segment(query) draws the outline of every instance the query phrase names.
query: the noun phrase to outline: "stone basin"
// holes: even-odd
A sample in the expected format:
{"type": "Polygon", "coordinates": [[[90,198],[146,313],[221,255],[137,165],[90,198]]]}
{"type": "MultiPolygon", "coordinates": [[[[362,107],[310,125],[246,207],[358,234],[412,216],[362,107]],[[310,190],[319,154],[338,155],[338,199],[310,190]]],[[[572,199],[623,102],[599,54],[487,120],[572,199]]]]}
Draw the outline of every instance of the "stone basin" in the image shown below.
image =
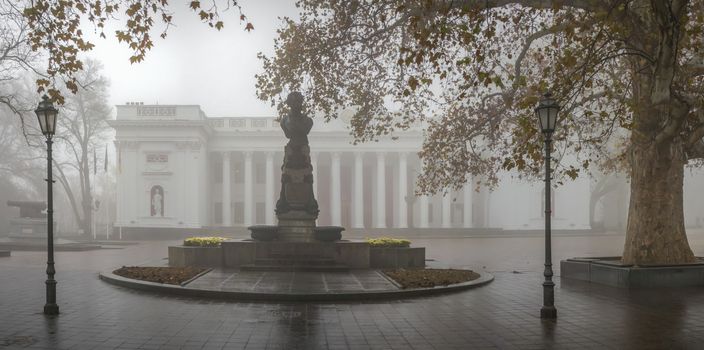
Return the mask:
{"type": "Polygon", "coordinates": [[[272,241],[278,239],[278,226],[272,225],[255,225],[247,227],[251,233],[251,238],[258,241],[272,241]]]}
{"type": "Polygon", "coordinates": [[[338,226],[318,226],[313,228],[314,233],[313,234],[315,240],[325,242],[330,242],[339,241],[342,237],[341,233],[344,229],[344,227],[338,226]]]}

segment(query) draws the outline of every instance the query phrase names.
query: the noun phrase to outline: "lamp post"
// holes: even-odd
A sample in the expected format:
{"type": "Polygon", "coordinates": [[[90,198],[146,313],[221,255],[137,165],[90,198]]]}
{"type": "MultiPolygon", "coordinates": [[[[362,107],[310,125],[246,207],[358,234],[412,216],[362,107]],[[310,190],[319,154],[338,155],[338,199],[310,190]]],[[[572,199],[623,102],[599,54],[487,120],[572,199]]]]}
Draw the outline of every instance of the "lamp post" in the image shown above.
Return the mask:
{"type": "Polygon", "coordinates": [[[557,319],[557,312],[554,303],[554,283],[552,280],[553,275],[551,255],[551,187],[550,183],[551,179],[550,165],[551,157],[550,153],[551,149],[552,135],[555,130],[558,112],[560,107],[549,91],[541,99],[538,106],[535,110],[538,120],[539,126],[544,136],[545,148],[545,263],[543,289],[543,306],[541,309],[541,319],[557,319]]]}
{"type": "Polygon", "coordinates": [[[47,150],[47,243],[47,252],[48,256],[46,274],[47,272],[46,289],[46,303],[44,307],[44,314],[49,315],[55,315],[59,314],[59,308],[56,302],[56,286],[57,282],[54,278],[55,272],[54,261],[53,228],[53,187],[52,164],[52,139],[55,132],[56,122],[58,111],[53,105],[48,96],[44,95],[41,101],[35,111],[43,134],[46,138],[47,150]]]}

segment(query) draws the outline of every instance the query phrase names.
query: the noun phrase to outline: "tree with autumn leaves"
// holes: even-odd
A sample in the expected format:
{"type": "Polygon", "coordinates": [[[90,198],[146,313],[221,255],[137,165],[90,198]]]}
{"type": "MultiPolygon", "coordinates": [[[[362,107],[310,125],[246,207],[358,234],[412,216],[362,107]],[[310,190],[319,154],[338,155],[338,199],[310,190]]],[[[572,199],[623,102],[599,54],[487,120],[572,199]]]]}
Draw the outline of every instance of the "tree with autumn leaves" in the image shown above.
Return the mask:
{"type": "MultiPolygon", "coordinates": [[[[111,35],[134,51],[128,60],[132,63],[141,62],[154,44],[154,37],[166,38],[170,26],[174,24],[173,5],[166,0],[22,0],[26,6],[22,13],[30,28],[27,39],[33,50],[45,53],[48,57],[48,65],[45,73],[37,79],[38,91],[47,93],[54,101],[63,104],[65,98],[60,91],[63,86],[75,94],[80,86],[76,75],[84,69],[84,62],[80,54],[91,50],[96,45],[85,37],[84,29],[91,26],[102,39],[111,35]],[[111,33],[106,33],[106,27],[110,22],[120,28],[111,33]]],[[[192,0],[184,2],[207,25],[218,30],[224,28],[224,21],[220,18],[221,14],[232,9],[238,12],[240,21],[246,23],[244,29],[249,31],[254,28],[242,12],[237,0],[213,0],[209,2],[192,0]]]]}
{"type": "Polygon", "coordinates": [[[261,56],[265,70],[258,78],[258,96],[280,106],[287,91],[300,90],[307,98],[307,107],[334,119],[343,108],[357,109],[351,123],[356,140],[371,140],[422,121],[428,127],[421,155],[425,165],[419,183],[424,192],[462,185],[469,174],[495,184],[499,173],[512,170],[527,175],[538,175],[542,164],[541,139],[533,111],[543,91],[552,91],[562,105],[558,130],[554,136],[557,159],[567,153],[579,163],[563,163],[555,168],[559,175],[573,178],[594,169],[605,172],[623,169],[630,175],[631,196],[623,261],[631,265],[689,263],[695,260],[685,233],[683,213],[683,182],[685,165],[699,165],[704,157],[704,113],[702,109],[704,0],[523,0],[438,0],[394,1],[300,0],[300,20],[288,19],[276,42],[276,51],[272,57],[261,56]]]}
{"type": "MultiPolygon", "coordinates": [[[[61,105],[61,115],[57,122],[59,130],[54,139],[58,151],[53,160],[57,178],[63,189],[76,222],[86,235],[91,233],[95,205],[92,182],[96,179],[90,174],[97,171],[96,149],[103,147],[110,109],[107,105],[109,80],[102,75],[100,62],[87,59],[81,54],[91,50],[95,45],[85,37],[83,30],[92,25],[102,38],[112,35],[134,51],[128,59],[133,63],[141,62],[153,45],[154,32],[164,39],[174,19],[170,5],[166,0],[134,1],[69,0],[65,1],[33,0],[0,0],[0,17],[9,21],[0,27],[0,93],[0,107],[5,107],[24,120],[37,105],[33,102],[27,103],[27,94],[14,89],[13,93],[7,93],[6,82],[11,82],[29,73],[36,77],[36,86],[39,93],[47,93],[53,101],[61,105]],[[120,28],[111,33],[104,33],[108,22],[120,28]],[[161,27],[155,24],[161,20],[161,27]]],[[[224,26],[219,14],[231,7],[240,10],[236,0],[218,1],[205,5],[198,1],[190,1],[185,4],[206,24],[218,30],[224,26]]],[[[244,30],[254,29],[248,22],[244,30]]],[[[34,144],[32,138],[26,138],[27,143],[34,144]]],[[[9,170],[23,170],[16,165],[9,170]]],[[[239,11],[240,22],[246,19],[239,11]]]]}
{"type": "MultiPolygon", "coordinates": [[[[257,93],[282,109],[286,92],[299,89],[306,97],[306,107],[334,119],[340,109],[356,108],[352,123],[354,138],[364,142],[422,122],[428,129],[421,155],[425,165],[419,183],[425,192],[461,186],[470,175],[495,185],[499,172],[514,171],[531,176],[539,173],[542,162],[541,145],[533,110],[541,94],[550,89],[562,105],[555,145],[557,157],[568,154],[579,160],[577,164],[558,162],[556,173],[573,178],[596,168],[603,173],[623,168],[631,178],[631,197],[623,261],[632,264],[668,264],[694,261],[685,233],[683,215],[683,167],[700,164],[704,158],[704,117],[702,102],[704,0],[428,0],[400,1],[299,0],[300,18],[288,20],[279,33],[273,57],[261,56],[265,71],[258,76],[257,93]]],[[[168,28],[171,19],[167,0],[129,1],[74,0],[55,2],[36,0],[24,11],[33,30],[30,36],[33,49],[49,51],[49,78],[37,83],[60,101],[55,79],[60,76],[70,89],[75,89],[74,73],[82,68],[77,54],[92,47],[81,34],[79,22],[86,18],[100,29],[119,12],[127,19],[124,29],[116,32],[117,39],[128,44],[136,53],[129,59],[138,63],[153,44],[151,34],[156,17],[168,28]]],[[[207,24],[221,28],[216,0],[210,6],[191,0],[190,5],[207,24]]],[[[239,8],[237,1],[229,0],[224,3],[239,8]]]]}

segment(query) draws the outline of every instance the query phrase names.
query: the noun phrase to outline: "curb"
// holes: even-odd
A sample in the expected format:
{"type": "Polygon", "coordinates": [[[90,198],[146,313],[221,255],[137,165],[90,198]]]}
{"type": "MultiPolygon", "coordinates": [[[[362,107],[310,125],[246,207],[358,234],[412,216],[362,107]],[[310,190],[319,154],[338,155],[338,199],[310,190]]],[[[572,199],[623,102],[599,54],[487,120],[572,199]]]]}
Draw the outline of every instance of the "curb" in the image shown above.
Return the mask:
{"type": "Polygon", "coordinates": [[[99,273],[99,278],[108,283],[127,288],[143,291],[179,296],[199,298],[220,299],[238,301],[264,301],[268,302],[275,301],[301,302],[320,301],[368,301],[388,299],[396,299],[420,297],[466,290],[485,285],[493,281],[495,276],[483,271],[477,279],[459,284],[429,288],[404,289],[389,291],[378,291],[327,293],[279,293],[257,292],[227,291],[189,288],[173,285],[130,279],[113,274],[112,270],[99,273]]]}

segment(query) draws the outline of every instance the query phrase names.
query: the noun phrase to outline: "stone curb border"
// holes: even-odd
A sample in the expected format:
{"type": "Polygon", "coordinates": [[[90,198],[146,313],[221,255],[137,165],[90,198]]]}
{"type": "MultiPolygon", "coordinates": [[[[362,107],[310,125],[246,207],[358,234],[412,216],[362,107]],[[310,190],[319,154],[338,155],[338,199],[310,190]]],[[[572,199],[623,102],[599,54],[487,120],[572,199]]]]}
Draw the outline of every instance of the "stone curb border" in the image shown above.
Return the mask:
{"type": "Polygon", "coordinates": [[[494,276],[483,271],[477,279],[459,284],[429,288],[405,289],[390,291],[374,291],[330,293],[279,293],[257,292],[226,291],[198,289],[131,279],[116,275],[111,270],[99,273],[99,278],[108,283],[119,286],[143,291],[198,298],[223,299],[235,301],[260,301],[269,302],[278,301],[294,302],[298,301],[302,302],[353,301],[368,301],[386,299],[395,299],[419,297],[465,290],[475,288],[489,283],[494,280],[494,276]]]}
{"type": "Polygon", "coordinates": [[[184,287],[195,280],[208,273],[214,269],[210,268],[206,268],[201,272],[196,275],[185,281],[180,283],[180,287],[184,287]]]}

